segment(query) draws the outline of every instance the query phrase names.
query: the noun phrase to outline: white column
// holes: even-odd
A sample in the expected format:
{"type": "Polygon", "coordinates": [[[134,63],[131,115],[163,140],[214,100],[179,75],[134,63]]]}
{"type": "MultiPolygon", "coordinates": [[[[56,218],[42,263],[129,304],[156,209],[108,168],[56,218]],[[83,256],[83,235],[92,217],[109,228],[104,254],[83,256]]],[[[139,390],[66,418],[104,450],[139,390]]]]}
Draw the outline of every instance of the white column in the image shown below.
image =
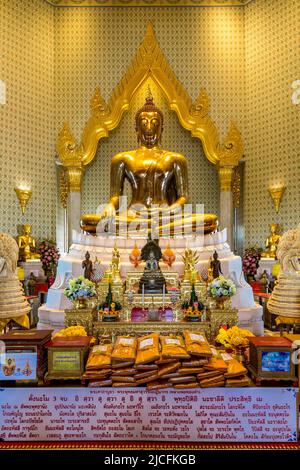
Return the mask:
{"type": "Polygon", "coordinates": [[[233,167],[229,166],[228,167],[224,166],[218,168],[219,175],[220,191],[220,203],[219,224],[220,230],[227,228],[227,240],[232,250],[234,249],[233,236],[233,202],[232,187],[233,167]]]}
{"type": "Polygon", "coordinates": [[[68,218],[68,247],[70,247],[72,243],[72,231],[74,230],[79,231],[80,229],[81,207],[81,194],[82,193],[78,192],[71,191],[68,196],[68,212],[67,210],[68,218]]]}
{"type": "Polygon", "coordinates": [[[80,231],[81,205],[81,183],[84,171],[82,166],[71,166],[67,167],[69,190],[67,208],[68,245],[69,248],[72,243],[72,234],[73,230],[80,231]]]}
{"type": "Polygon", "coordinates": [[[233,251],[233,200],[231,191],[220,191],[220,201],[219,208],[220,206],[219,222],[220,230],[227,228],[227,241],[233,251]]]}

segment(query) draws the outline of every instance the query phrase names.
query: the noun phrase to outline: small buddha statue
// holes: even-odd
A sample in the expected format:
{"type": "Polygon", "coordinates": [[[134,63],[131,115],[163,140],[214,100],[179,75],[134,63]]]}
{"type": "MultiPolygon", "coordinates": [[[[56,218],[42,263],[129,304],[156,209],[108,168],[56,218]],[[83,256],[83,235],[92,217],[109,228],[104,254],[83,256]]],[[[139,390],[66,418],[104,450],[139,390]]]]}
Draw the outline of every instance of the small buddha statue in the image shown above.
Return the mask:
{"type": "Polygon", "coordinates": [[[28,289],[28,295],[31,296],[35,295],[36,291],[36,286],[38,278],[35,276],[33,272],[31,272],[29,277],[27,285],[28,289]]]}
{"type": "Polygon", "coordinates": [[[137,149],[119,153],[112,157],[110,172],[111,194],[109,202],[101,214],[86,214],[81,216],[81,226],[84,231],[91,233],[101,232],[116,233],[120,235],[131,234],[137,231],[144,231],[148,235],[155,225],[155,232],[160,236],[168,234],[172,236],[176,233],[185,233],[189,230],[193,233],[210,233],[216,230],[218,224],[216,214],[198,214],[183,212],[184,207],[188,200],[188,183],[187,160],[185,156],[169,150],[162,149],[160,145],[163,128],[163,112],[155,105],[150,89],[144,106],[136,112],[135,124],[139,146],[137,149]],[[131,201],[129,207],[123,207],[124,186],[127,179],[131,187],[131,201]]]}
{"type": "Polygon", "coordinates": [[[208,270],[207,277],[207,283],[209,284],[214,281],[213,272],[213,268],[211,266],[213,259],[211,256],[210,258],[208,270]]]}
{"type": "Polygon", "coordinates": [[[142,276],[139,282],[139,293],[155,293],[159,294],[165,292],[166,292],[166,282],[159,265],[159,261],[162,257],[162,252],[156,240],[153,240],[149,237],[146,245],[142,248],[141,253],[141,257],[144,262],[145,260],[145,268],[142,276]]]}
{"type": "Polygon", "coordinates": [[[221,268],[221,264],[219,259],[218,258],[218,253],[215,251],[213,254],[213,259],[210,264],[210,268],[212,269],[212,275],[213,279],[218,278],[222,273],[221,268]]]}
{"type": "Polygon", "coordinates": [[[261,255],[262,258],[268,258],[275,259],[276,257],[276,253],[278,244],[281,238],[281,236],[277,233],[278,229],[278,224],[271,224],[270,227],[270,234],[267,238],[265,243],[266,249],[261,255]]]}
{"type": "Polygon", "coordinates": [[[31,224],[23,224],[22,229],[23,233],[17,237],[17,241],[19,249],[19,260],[25,262],[33,260],[40,260],[40,255],[36,251],[36,243],[35,239],[31,234],[31,224]]]}
{"type": "Polygon", "coordinates": [[[85,259],[82,263],[82,268],[84,268],[84,277],[89,280],[91,280],[94,272],[92,260],[91,262],[90,257],[90,253],[87,251],[85,255],[85,259]]]}
{"type": "Polygon", "coordinates": [[[104,277],[105,280],[110,282],[113,284],[117,284],[122,285],[123,283],[120,272],[120,253],[115,243],[112,254],[112,260],[109,267],[106,271],[104,277]]]}
{"type": "Polygon", "coordinates": [[[112,270],[117,271],[119,272],[120,266],[120,254],[116,244],[114,245],[112,256],[112,260],[111,264],[112,270]]]}
{"type": "Polygon", "coordinates": [[[189,248],[186,248],[186,249],[183,256],[182,254],[182,258],[184,263],[184,270],[183,281],[188,281],[191,283],[193,283],[199,280],[199,274],[196,268],[196,265],[199,259],[199,254],[198,256],[197,251],[193,251],[189,248]]]}
{"type": "Polygon", "coordinates": [[[259,277],[259,281],[261,288],[261,292],[269,293],[268,292],[269,290],[270,278],[267,271],[265,270],[264,270],[260,278],[259,277]]]}

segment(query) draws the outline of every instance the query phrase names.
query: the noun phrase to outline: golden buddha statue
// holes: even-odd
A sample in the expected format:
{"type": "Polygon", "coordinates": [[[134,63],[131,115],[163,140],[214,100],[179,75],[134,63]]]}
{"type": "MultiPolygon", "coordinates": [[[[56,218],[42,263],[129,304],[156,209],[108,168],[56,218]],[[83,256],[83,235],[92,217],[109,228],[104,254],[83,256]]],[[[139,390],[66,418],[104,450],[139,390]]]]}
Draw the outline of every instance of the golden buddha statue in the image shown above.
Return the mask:
{"type": "Polygon", "coordinates": [[[278,229],[278,224],[271,224],[270,227],[270,235],[267,237],[265,247],[266,245],[266,251],[264,251],[261,255],[261,257],[266,258],[270,258],[275,259],[276,257],[276,253],[278,244],[281,238],[281,236],[277,233],[278,229]]]}
{"type": "Polygon", "coordinates": [[[186,248],[186,249],[183,256],[182,254],[182,258],[184,263],[184,269],[183,282],[187,281],[192,284],[198,281],[200,281],[200,276],[196,267],[196,265],[199,259],[199,254],[198,256],[197,251],[193,251],[189,248],[186,248]]]}
{"type": "Polygon", "coordinates": [[[23,233],[17,237],[17,241],[19,249],[19,257],[20,261],[25,261],[23,262],[34,260],[38,260],[40,259],[40,255],[36,252],[36,243],[35,239],[31,234],[31,225],[29,224],[23,224],[22,227],[23,233]]]}
{"type": "Polygon", "coordinates": [[[118,284],[123,285],[123,282],[120,273],[120,253],[115,243],[112,254],[112,260],[109,267],[106,271],[104,275],[104,281],[106,281],[110,283],[118,285],[118,284]]]}
{"type": "Polygon", "coordinates": [[[188,187],[187,160],[183,155],[167,150],[161,149],[159,145],[163,128],[163,114],[155,105],[149,89],[145,104],[136,114],[135,121],[138,140],[140,145],[137,149],[116,154],[112,159],[110,174],[111,195],[109,203],[101,214],[86,214],[81,217],[81,226],[84,231],[91,233],[102,231],[111,233],[115,229],[117,234],[127,234],[145,228],[147,236],[154,225],[159,235],[174,235],[174,232],[182,234],[184,230],[201,233],[209,233],[217,229],[217,216],[213,214],[192,214],[181,211],[188,200],[188,187]],[[122,199],[125,180],[129,181],[131,187],[132,197],[128,208],[122,208],[124,199],[122,199]]]}

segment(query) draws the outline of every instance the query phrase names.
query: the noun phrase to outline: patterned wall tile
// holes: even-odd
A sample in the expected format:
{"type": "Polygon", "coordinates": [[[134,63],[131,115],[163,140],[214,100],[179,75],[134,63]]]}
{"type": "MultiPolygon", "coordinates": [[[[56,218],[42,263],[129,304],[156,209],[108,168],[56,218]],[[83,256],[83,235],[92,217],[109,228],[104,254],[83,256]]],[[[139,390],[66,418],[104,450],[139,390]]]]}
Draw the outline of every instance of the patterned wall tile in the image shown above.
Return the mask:
{"type": "Polygon", "coordinates": [[[21,7],[19,0],[2,0],[1,5],[0,28],[1,60],[1,78],[6,84],[6,104],[0,106],[1,131],[0,146],[0,230],[16,235],[18,224],[27,222],[32,224],[34,234],[40,237],[55,235],[56,177],[54,159],[55,152],[54,105],[54,32],[53,7],[40,0],[23,0],[21,7]],[[33,193],[26,212],[23,217],[13,188],[26,184],[32,188],[33,193]]]}
{"type": "Polygon", "coordinates": [[[292,92],[291,83],[299,77],[300,49],[299,41],[300,33],[300,13],[299,2],[292,0],[256,0],[245,7],[245,95],[246,99],[245,114],[245,153],[246,157],[245,194],[245,210],[246,246],[257,244],[262,246],[268,233],[268,223],[280,223],[282,232],[294,227],[300,222],[300,191],[299,187],[300,169],[300,157],[299,106],[292,105],[291,98],[292,92]],[[278,215],[276,213],[272,201],[267,189],[269,184],[284,182],[287,186],[278,215]]]}

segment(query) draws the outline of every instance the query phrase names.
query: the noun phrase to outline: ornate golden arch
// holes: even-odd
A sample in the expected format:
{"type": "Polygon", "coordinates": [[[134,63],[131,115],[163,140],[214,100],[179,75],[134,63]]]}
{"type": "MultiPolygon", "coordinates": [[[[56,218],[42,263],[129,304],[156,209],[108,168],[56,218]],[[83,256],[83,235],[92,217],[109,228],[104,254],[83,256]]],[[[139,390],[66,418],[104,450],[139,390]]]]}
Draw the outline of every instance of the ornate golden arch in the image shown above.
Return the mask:
{"type": "Polygon", "coordinates": [[[152,25],[148,24],[144,39],[127,71],[121,81],[114,90],[108,103],[103,99],[99,88],[97,88],[91,102],[91,115],[84,128],[81,142],[78,146],[72,134],[68,123],[65,123],[59,135],[57,149],[60,161],[67,173],[71,191],[80,191],[82,175],[85,167],[94,159],[99,141],[103,138],[108,136],[110,131],[118,126],[124,112],[129,108],[131,100],[137,90],[148,77],[152,78],[162,90],[167,100],[170,109],[175,111],[182,126],[202,142],[204,152],[208,160],[219,167],[221,189],[230,189],[233,169],[237,165],[242,154],[243,145],[241,136],[235,125],[231,123],[228,133],[223,143],[220,143],[217,127],[209,115],[209,100],[206,92],[203,88],[194,103],[170,67],[156,39],[152,25]]]}

